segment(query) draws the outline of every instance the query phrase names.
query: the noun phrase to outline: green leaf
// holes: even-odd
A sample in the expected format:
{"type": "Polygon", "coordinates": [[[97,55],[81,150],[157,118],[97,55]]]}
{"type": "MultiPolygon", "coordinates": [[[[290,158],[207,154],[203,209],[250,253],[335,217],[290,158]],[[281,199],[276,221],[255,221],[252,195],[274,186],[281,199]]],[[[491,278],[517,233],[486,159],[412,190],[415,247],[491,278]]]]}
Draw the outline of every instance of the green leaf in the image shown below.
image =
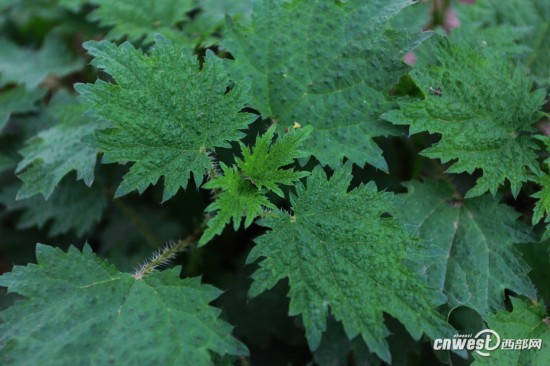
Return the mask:
{"type": "MultiPolygon", "coordinates": [[[[386,364],[369,351],[361,337],[357,337],[350,341],[347,336],[342,326],[331,317],[327,318],[327,329],[323,335],[319,348],[314,352],[314,359],[317,366],[329,366],[348,365],[350,359],[354,361],[354,365],[363,366],[381,366],[386,364]]],[[[430,343],[425,340],[417,341],[413,340],[407,332],[403,325],[393,318],[388,318],[386,324],[388,327],[390,335],[387,339],[392,357],[391,366],[411,366],[410,359],[417,359],[422,349],[422,343],[430,343]]]]}
{"type": "Polygon", "coordinates": [[[229,167],[220,162],[223,174],[207,183],[203,187],[209,189],[220,189],[221,191],[216,198],[206,209],[207,212],[216,214],[208,222],[208,226],[201,237],[198,245],[204,245],[214,237],[222,232],[225,226],[233,220],[233,226],[236,231],[243,221],[245,228],[251,225],[254,219],[264,213],[264,208],[276,209],[276,207],[269,201],[265,195],[265,191],[258,189],[253,183],[248,180],[244,179],[236,167],[229,167]]]}
{"type": "Polygon", "coordinates": [[[158,272],[136,279],[131,274],[123,273],[93,254],[89,246],[85,246],[82,253],[72,246],[67,253],[39,243],[36,250],[37,263],[24,267],[16,266],[13,271],[0,277],[0,285],[27,298],[2,312],[0,357],[4,365],[39,364],[44,365],[96,365],[137,363],[141,364],[184,365],[210,365],[210,351],[220,354],[244,355],[248,353],[246,347],[231,336],[231,326],[219,319],[219,310],[207,305],[220,295],[221,291],[211,286],[201,284],[199,278],[179,279],[179,268],[158,272]]]}
{"type": "Polygon", "coordinates": [[[417,32],[422,30],[426,28],[431,22],[431,4],[428,2],[421,1],[413,6],[409,6],[401,10],[398,15],[394,17],[391,21],[391,26],[397,28],[401,29],[405,29],[412,32],[417,32]]]}
{"type": "MultiPolygon", "coordinates": [[[[3,162],[0,167],[0,173],[4,170],[10,170],[9,174],[4,175],[8,181],[15,181],[15,170],[18,163],[21,159],[19,151],[23,148],[25,141],[35,136],[42,130],[52,127],[56,122],[52,117],[50,113],[47,113],[47,109],[40,105],[36,112],[21,114],[15,114],[11,116],[9,125],[0,136],[0,158],[3,162]]],[[[3,185],[0,182],[0,187],[3,185]]]]}
{"type": "Polygon", "coordinates": [[[411,182],[407,184],[408,193],[401,196],[402,202],[395,212],[396,216],[406,224],[411,226],[419,237],[440,248],[440,254],[425,264],[430,284],[444,292],[448,299],[450,308],[465,304],[484,316],[494,309],[502,308],[505,297],[505,289],[511,290],[518,294],[536,298],[536,292],[527,275],[529,268],[514,247],[514,243],[534,242],[530,228],[517,220],[520,215],[512,208],[499,203],[492,197],[487,195],[470,199],[460,200],[455,198],[454,192],[442,182],[426,181],[425,183],[411,182]]]}
{"type": "MultiPolygon", "coordinates": [[[[537,298],[546,303],[550,303],[550,286],[547,285],[550,283],[550,271],[547,270],[550,268],[550,240],[546,240],[539,242],[534,245],[523,245],[518,248],[521,252],[524,259],[531,268],[529,276],[537,290],[537,298]]],[[[547,228],[546,234],[548,234],[548,226],[547,228]]]]}
{"type": "Polygon", "coordinates": [[[502,21],[513,25],[527,27],[531,29],[527,37],[521,42],[530,46],[532,50],[526,62],[526,66],[530,72],[535,78],[538,84],[548,87],[550,84],[550,66],[548,60],[550,56],[550,2],[543,0],[530,0],[526,1],[512,0],[502,8],[500,2],[492,1],[496,13],[496,18],[502,21]]]}
{"type": "Polygon", "coordinates": [[[0,38],[0,86],[10,83],[14,83],[25,84],[27,89],[34,89],[50,75],[54,75],[62,77],[79,70],[85,65],[82,59],[73,57],[61,40],[53,36],[47,36],[40,50],[35,50],[21,47],[6,39],[0,38]]]}
{"type": "Polygon", "coordinates": [[[272,287],[280,280],[288,278],[290,289],[290,315],[301,315],[306,329],[306,334],[311,349],[315,350],[319,345],[329,311],[343,326],[350,340],[360,333],[370,349],[389,364],[391,356],[385,339],[389,334],[384,322],[383,313],[387,313],[401,321],[413,338],[418,340],[424,332],[431,337],[439,337],[443,334],[452,334],[452,330],[434,308],[446,300],[442,294],[429,286],[413,266],[422,262],[421,257],[428,255],[427,248],[403,229],[396,220],[384,215],[392,206],[392,197],[390,193],[378,192],[374,184],[363,185],[348,192],[351,177],[351,167],[348,163],[344,168],[337,170],[329,181],[321,168],[316,168],[308,179],[306,187],[298,184],[296,196],[291,196],[293,214],[275,212],[259,222],[272,230],[259,238],[248,259],[249,263],[264,258],[259,264],[260,268],[253,275],[254,281],[250,291],[252,297],[272,287]]]}
{"type": "Polygon", "coordinates": [[[58,0],[59,4],[60,5],[74,12],[79,12],[87,3],[93,4],[97,3],[97,0],[58,0]]]}
{"type": "MultiPolygon", "coordinates": [[[[530,196],[539,200],[536,203],[533,211],[532,224],[535,225],[541,221],[545,216],[544,222],[547,224],[545,233],[543,235],[543,240],[550,238],[550,174],[544,174],[536,178],[536,183],[541,186],[541,190],[530,196]]],[[[537,138],[545,144],[546,151],[550,151],[550,137],[546,136],[537,136],[537,138]]],[[[547,168],[550,168],[550,158],[547,158],[544,162],[547,168]]]]}
{"type": "Polygon", "coordinates": [[[164,175],[164,188],[163,201],[170,199],[181,187],[186,188],[191,172],[198,187],[210,166],[207,149],[230,146],[226,141],[233,141],[243,137],[239,129],[245,129],[255,116],[239,112],[243,106],[242,89],[237,85],[232,85],[219,59],[209,52],[201,71],[197,58],[184,49],[177,47],[164,38],[157,38],[157,42],[148,55],[126,43],[118,46],[109,42],[86,42],[84,46],[94,58],[93,64],[108,73],[117,81],[116,85],[99,80],[94,84],[77,84],[76,88],[91,105],[96,117],[112,122],[114,127],[96,133],[95,142],[100,150],[104,152],[104,162],[134,162],[117,191],[117,197],[137,189],[141,194],[150,184],[154,184],[164,175]]]}
{"type": "MultiPolygon", "coordinates": [[[[33,30],[29,33],[24,33],[32,38],[41,38],[41,35],[52,30],[52,26],[55,27],[56,23],[49,23],[51,21],[59,21],[68,14],[62,8],[57,5],[59,4],[79,1],[77,0],[0,0],[0,9],[3,13],[0,19],[5,22],[6,18],[16,26],[25,28],[25,30],[33,30]],[[45,20],[47,23],[41,23],[45,20]],[[26,28],[30,26],[30,29],[26,28]]],[[[59,27],[54,32],[59,34],[59,27]]]]}
{"type": "Polygon", "coordinates": [[[203,44],[213,43],[219,43],[219,37],[224,38],[225,26],[225,19],[226,15],[249,22],[252,11],[252,4],[253,0],[195,0],[195,2],[200,8],[200,12],[193,17],[190,23],[186,24],[184,29],[188,34],[197,35],[204,39],[203,44]]]}
{"type": "Polygon", "coordinates": [[[276,143],[272,143],[276,127],[272,125],[266,133],[256,139],[255,147],[251,150],[241,143],[241,151],[243,158],[237,160],[237,165],[245,179],[249,179],[255,186],[272,191],[283,198],[283,193],[278,185],[291,185],[309,173],[307,172],[294,171],[293,169],[284,169],[284,167],[291,164],[297,159],[306,155],[298,149],[310,135],[312,130],[310,126],[293,128],[287,133],[280,134],[276,143]]]}
{"type": "Polygon", "coordinates": [[[43,194],[44,198],[48,199],[61,179],[72,170],[77,171],[77,180],[83,180],[86,185],[91,186],[94,178],[94,170],[97,152],[95,148],[83,142],[83,138],[91,134],[105,124],[88,117],[83,116],[87,106],[78,102],[71,96],[64,94],[58,94],[48,109],[50,113],[58,123],[54,126],[41,132],[29,140],[24,148],[20,152],[23,157],[17,167],[16,172],[24,183],[19,192],[17,198],[22,199],[27,198],[39,193],[43,194]]]}
{"type": "Polygon", "coordinates": [[[15,3],[19,0],[1,0],[0,3],[0,11],[3,11],[10,8],[15,5],[15,3]]]}
{"type": "Polygon", "coordinates": [[[467,4],[459,2],[453,6],[461,23],[459,27],[453,30],[450,36],[454,41],[471,43],[475,47],[487,47],[491,49],[495,52],[504,53],[511,59],[519,58],[523,60],[532,52],[531,48],[522,41],[525,37],[529,35],[531,28],[527,26],[517,26],[509,24],[488,24],[494,23],[495,19],[491,19],[494,11],[492,1],[479,1],[474,4],[467,4]]]}
{"type": "Polygon", "coordinates": [[[38,109],[35,105],[36,101],[42,99],[46,93],[46,89],[38,89],[27,92],[24,87],[20,86],[0,93],[0,133],[9,120],[11,114],[18,113],[34,112],[38,109]]]}
{"type": "Polygon", "coordinates": [[[413,0],[346,1],[338,2],[319,0],[270,1],[265,0],[255,3],[252,24],[248,26],[236,24],[229,18],[227,37],[224,44],[234,57],[235,62],[228,62],[228,67],[236,78],[249,78],[252,86],[249,95],[249,103],[265,117],[273,118],[285,127],[295,122],[315,127],[311,139],[306,142],[304,149],[308,154],[313,154],[323,163],[337,168],[344,157],[361,166],[367,163],[387,172],[387,166],[380,149],[372,138],[396,133],[395,128],[379,119],[379,115],[393,107],[387,97],[388,91],[409,69],[402,61],[402,56],[430,35],[392,29],[389,21],[413,0]]]}
{"type": "Polygon", "coordinates": [[[206,211],[211,213],[216,212],[215,217],[209,220],[207,228],[200,239],[199,244],[204,244],[221,233],[224,227],[232,220],[236,231],[243,220],[245,228],[251,225],[254,219],[264,213],[265,208],[277,209],[265,196],[270,190],[281,197],[285,197],[279,185],[291,185],[310,172],[296,171],[291,168],[284,169],[304,154],[298,148],[307,139],[312,130],[309,126],[302,128],[293,128],[288,132],[278,136],[277,140],[273,141],[276,127],[272,125],[267,132],[257,137],[254,149],[249,149],[241,141],[240,145],[243,159],[236,158],[236,166],[230,168],[221,162],[223,175],[214,178],[209,182],[203,185],[205,189],[220,190],[214,202],[207,207],[206,211]]]}
{"type": "Polygon", "coordinates": [[[9,157],[8,156],[0,155],[0,173],[1,173],[9,169],[15,168],[16,164],[16,162],[9,157]]]}
{"type": "Polygon", "coordinates": [[[549,222],[550,218],[548,215],[550,211],[550,175],[546,174],[538,178],[537,183],[541,185],[541,190],[532,195],[533,198],[538,198],[534,210],[532,220],[533,225],[537,224],[546,215],[545,222],[549,222]]]}
{"type": "Polygon", "coordinates": [[[91,189],[79,183],[65,179],[60,183],[58,188],[47,201],[39,195],[26,199],[16,200],[16,194],[19,189],[18,185],[11,185],[2,190],[0,194],[0,203],[4,204],[9,211],[24,210],[17,225],[18,229],[26,229],[35,226],[41,228],[51,221],[49,228],[49,235],[53,237],[74,230],[80,238],[88,233],[95,223],[99,221],[107,204],[107,199],[100,189],[96,188],[91,189]]]}
{"type": "MultiPolygon", "coordinates": [[[[355,364],[360,365],[379,366],[383,363],[368,350],[361,338],[357,337],[350,341],[347,336],[342,326],[331,317],[327,318],[327,328],[323,335],[321,342],[314,354],[315,364],[319,366],[325,366],[348,365],[347,360],[351,358],[355,361],[355,364]]],[[[392,366],[396,362],[392,360],[392,366]]]]}
{"type": "Polygon", "coordinates": [[[474,13],[477,16],[478,24],[477,28],[483,32],[502,27],[510,27],[520,31],[516,33],[515,39],[518,34],[522,37],[516,41],[521,45],[529,47],[530,49],[524,58],[527,69],[532,74],[539,85],[547,87],[550,86],[550,67],[548,61],[550,54],[550,3],[546,0],[513,0],[501,1],[492,0],[488,1],[478,1],[474,5],[467,7],[470,13],[474,13]]]}
{"type": "Polygon", "coordinates": [[[178,31],[177,24],[189,18],[187,14],[194,8],[193,0],[159,0],[153,1],[131,0],[120,1],[100,0],[93,0],[98,6],[91,14],[89,18],[98,22],[102,26],[111,28],[105,38],[112,40],[119,40],[126,36],[129,41],[134,42],[142,39],[146,42],[153,42],[155,34],[161,34],[174,41],[180,40],[184,38],[184,34],[178,31]]]}
{"type": "Polygon", "coordinates": [[[528,348],[530,339],[541,340],[542,344],[540,349],[535,348],[518,350],[514,349],[499,349],[492,351],[489,357],[483,357],[474,353],[475,361],[472,366],[495,365],[524,366],[545,365],[550,364],[550,318],[546,312],[544,304],[540,303],[531,303],[527,301],[512,297],[511,300],[513,307],[513,312],[499,311],[495,314],[490,314],[486,320],[490,328],[498,333],[501,339],[501,348],[506,340],[512,340],[514,346],[516,340],[528,339],[527,346],[528,348]]]}
{"type": "MultiPolygon", "coordinates": [[[[303,344],[303,330],[297,322],[288,316],[288,308],[289,300],[287,296],[288,286],[283,281],[272,289],[254,298],[249,298],[248,291],[252,281],[250,276],[255,269],[252,265],[244,267],[244,263],[239,260],[239,264],[243,265],[242,270],[226,274],[220,278],[218,285],[226,291],[215,304],[223,308],[225,317],[231,324],[235,325],[234,335],[243,339],[250,348],[259,349],[271,344],[273,340],[281,341],[289,345],[303,344]]],[[[268,362],[256,361],[262,365],[276,365],[281,363],[283,359],[280,353],[268,362]]],[[[260,357],[257,352],[253,358],[259,361],[260,357]]],[[[293,348],[287,348],[288,352],[292,352],[293,348]]]]}
{"type": "Polygon", "coordinates": [[[447,173],[472,173],[477,169],[482,169],[484,175],[477,180],[475,187],[467,193],[466,197],[478,196],[488,191],[494,194],[506,180],[510,181],[512,192],[516,197],[523,183],[532,178],[532,173],[541,174],[537,161],[536,146],[528,132],[534,132],[533,124],[542,116],[539,110],[544,101],[545,94],[542,90],[531,92],[533,85],[522,67],[512,67],[503,55],[486,52],[481,48],[459,46],[442,37],[436,40],[436,52],[431,63],[418,65],[411,75],[425,96],[424,100],[401,104],[401,110],[388,112],[382,117],[394,123],[410,125],[410,135],[425,131],[442,135],[441,139],[431,147],[421,153],[427,157],[440,159],[444,163],[452,161],[447,173]]]}

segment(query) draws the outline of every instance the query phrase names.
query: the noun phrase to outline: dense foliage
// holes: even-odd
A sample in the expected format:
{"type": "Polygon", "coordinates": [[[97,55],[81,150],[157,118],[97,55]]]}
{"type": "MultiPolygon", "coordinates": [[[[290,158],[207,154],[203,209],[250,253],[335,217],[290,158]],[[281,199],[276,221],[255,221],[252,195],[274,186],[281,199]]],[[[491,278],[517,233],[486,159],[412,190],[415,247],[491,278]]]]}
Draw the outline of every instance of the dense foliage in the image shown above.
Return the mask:
{"type": "Polygon", "coordinates": [[[550,301],[550,106],[546,100],[550,83],[550,2],[546,0],[363,0],[0,0],[0,287],[0,365],[428,365],[550,365],[550,319],[545,305],[550,301]],[[541,339],[542,347],[494,351],[487,357],[478,352],[435,350],[435,340],[475,334],[489,328],[503,339],[541,339]]]}

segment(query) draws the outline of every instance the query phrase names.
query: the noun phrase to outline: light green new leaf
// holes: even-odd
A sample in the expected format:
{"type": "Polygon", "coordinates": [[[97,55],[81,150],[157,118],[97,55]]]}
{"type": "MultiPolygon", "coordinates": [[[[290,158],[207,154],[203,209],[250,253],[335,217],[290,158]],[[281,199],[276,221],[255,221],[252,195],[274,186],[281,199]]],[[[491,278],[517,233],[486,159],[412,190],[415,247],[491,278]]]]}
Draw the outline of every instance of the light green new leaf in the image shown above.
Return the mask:
{"type": "Polygon", "coordinates": [[[545,223],[546,222],[550,221],[550,217],[547,215],[550,211],[550,175],[547,174],[540,177],[536,182],[542,186],[540,191],[531,196],[538,199],[534,209],[532,220],[533,225],[536,224],[546,215],[545,223]]]}
{"type": "Polygon", "coordinates": [[[198,244],[204,244],[221,233],[224,227],[233,219],[234,229],[237,230],[243,220],[245,228],[251,225],[254,219],[264,213],[265,208],[277,209],[267,198],[266,194],[271,191],[283,198],[284,194],[279,185],[290,185],[309,174],[309,172],[296,171],[291,168],[284,169],[304,154],[299,149],[304,140],[308,138],[312,130],[310,126],[294,129],[281,135],[274,141],[275,126],[271,126],[267,132],[257,138],[254,147],[250,149],[240,142],[243,159],[236,158],[236,167],[227,167],[224,163],[221,164],[223,175],[214,178],[202,186],[207,189],[220,190],[214,202],[207,207],[206,211],[211,213],[216,212],[216,216],[209,220],[208,225],[198,244]]]}
{"type": "Polygon", "coordinates": [[[239,140],[243,134],[238,130],[246,128],[255,116],[239,112],[243,106],[242,89],[237,85],[232,85],[220,60],[209,52],[201,71],[197,58],[184,49],[177,47],[167,40],[159,37],[147,56],[127,42],[119,46],[106,41],[84,43],[85,47],[94,58],[93,64],[113,77],[117,84],[107,83],[99,80],[94,84],[77,84],[76,88],[91,105],[93,112],[98,118],[112,122],[115,127],[96,132],[95,143],[104,154],[104,162],[134,162],[115,194],[121,196],[135,190],[141,192],[164,176],[164,201],[172,197],[180,187],[186,188],[191,172],[198,187],[210,166],[207,149],[228,146],[227,141],[239,140]]]}
{"type": "Polygon", "coordinates": [[[0,86],[10,83],[14,83],[25,84],[27,89],[34,89],[49,75],[64,76],[81,69],[84,65],[84,60],[72,57],[71,54],[61,40],[52,36],[48,36],[44,41],[42,46],[39,50],[35,50],[21,47],[6,39],[0,38],[0,86]]]}
{"type": "Polygon", "coordinates": [[[85,105],[77,102],[74,98],[67,95],[61,94],[55,98],[48,110],[57,122],[55,126],[41,132],[29,140],[24,148],[20,152],[24,158],[18,164],[16,172],[24,183],[19,192],[17,198],[22,199],[27,198],[39,193],[43,194],[44,198],[48,199],[61,179],[71,171],[76,170],[78,180],[83,180],[86,185],[91,186],[94,178],[94,170],[97,152],[95,148],[81,140],[85,137],[91,135],[96,129],[101,128],[105,124],[84,115],[86,109],[85,105]]]}
{"type": "Polygon", "coordinates": [[[451,173],[473,172],[482,168],[483,176],[477,180],[476,185],[467,193],[467,197],[479,196],[487,191],[495,194],[501,184],[509,179],[513,195],[517,196],[523,183],[532,178],[532,173],[540,174],[536,152],[537,147],[528,132],[534,132],[533,124],[542,116],[539,110],[545,99],[544,91],[531,92],[533,84],[521,67],[512,67],[502,54],[491,54],[483,49],[453,44],[441,37],[435,40],[435,54],[432,63],[420,64],[410,74],[425,96],[425,100],[401,104],[401,110],[388,112],[382,117],[394,123],[410,125],[410,135],[424,131],[441,135],[441,139],[431,147],[421,153],[426,156],[440,159],[443,163],[454,161],[447,171],[451,173]]]}
{"type": "Polygon", "coordinates": [[[493,330],[497,332],[501,339],[501,348],[506,340],[512,340],[513,348],[519,339],[523,348],[523,340],[527,339],[527,349],[498,349],[490,352],[490,356],[484,357],[474,353],[475,362],[471,366],[490,366],[495,365],[518,366],[529,366],[546,365],[550,364],[550,318],[546,312],[544,304],[540,303],[533,303],[517,298],[511,297],[513,308],[512,312],[503,311],[499,311],[495,314],[490,314],[486,319],[488,326],[493,330]],[[529,348],[530,340],[541,340],[540,348],[536,347],[529,348]]]}
{"type": "Polygon", "coordinates": [[[400,321],[415,340],[425,333],[432,338],[452,335],[452,330],[435,308],[446,300],[440,292],[428,286],[418,270],[411,268],[422,262],[421,257],[428,254],[423,243],[415,239],[394,219],[383,215],[392,207],[392,194],[379,192],[373,183],[348,191],[352,178],[350,164],[337,170],[329,181],[321,168],[317,167],[307,181],[307,188],[298,184],[296,196],[291,196],[293,214],[275,212],[259,222],[272,230],[259,238],[248,259],[249,263],[264,258],[259,264],[259,268],[253,275],[254,281],[250,291],[252,297],[272,287],[280,280],[288,278],[290,289],[290,315],[301,315],[306,329],[306,334],[311,350],[317,349],[325,329],[329,310],[336,320],[341,321],[350,340],[360,333],[370,350],[389,363],[391,356],[385,339],[389,334],[384,322],[383,314],[387,313],[400,321]]]}
{"type": "Polygon", "coordinates": [[[1,93],[0,94],[0,133],[7,123],[11,115],[15,113],[20,113],[33,112],[37,110],[35,103],[39,100],[43,98],[46,93],[46,89],[39,89],[28,91],[22,86],[20,86],[1,93]]]}
{"type": "Polygon", "coordinates": [[[216,215],[208,221],[208,226],[201,237],[199,244],[204,245],[215,236],[220,234],[223,230],[225,226],[233,220],[233,226],[236,231],[244,219],[244,228],[251,225],[254,219],[264,213],[264,208],[276,209],[276,207],[269,201],[265,195],[265,191],[258,188],[250,181],[246,179],[241,175],[236,167],[229,167],[222,163],[220,163],[224,175],[215,178],[202,186],[207,189],[217,189],[221,190],[214,201],[205,210],[216,215]]]}
{"type": "Polygon", "coordinates": [[[104,0],[93,0],[98,6],[90,15],[90,20],[99,21],[100,26],[112,27],[105,38],[112,40],[119,40],[126,36],[128,40],[132,42],[137,41],[143,38],[145,42],[153,42],[155,34],[161,34],[175,42],[185,40],[185,35],[178,31],[177,24],[189,18],[187,13],[194,8],[193,0],[157,0],[153,1],[133,0],[118,1],[104,0]]]}
{"type": "Polygon", "coordinates": [[[10,185],[0,192],[0,203],[4,204],[9,211],[23,210],[17,226],[20,230],[32,227],[43,228],[50,220],[49,235],[53,237],[74,230],[80,238],[88,233],[95,223],[99,221],[107,204],[107,199],[100,189],[86,187],[80,183],[76,183],[66,179],[60,183],[59,188],[46,200],[41,196],[34,196],[30,198],[16,200],[18,186],[10,185]]]}
{"type": "Polygon", "coordinates": [[[451,307],[466,305],[484,316],[493,310],[503,308],[506,288],[518,294],[536,298],[536,292],[527,275],[529,268],[513,245],[517,243],[533,242],[534,238],[528,226],[516,220],[520,215],[511,208],[502,204],[489,195],[458,201],[454,196],[453,191],[442,182],[428,181],[423,184],[418,182],[407,183],[408,193],[401,196],[402,203],[395,212],[396,216],[406,224],[411,226],[419,237],[440,248],[440,254],[424,264],[431,284],[446,294],[451,307]]]}
{"type": "Polygon", "coordinates": [[[270,190],[283,198],[283,193],[278,185],[290,185],[297,181],[308,174],[308,172],[295,171],[292,169],[284,169],[284,167],[291,164],[297,159],[305,155],[300,149],[305,140],[310,136],[312,130],[310,126],[302,127],[296,129],[292,128],[289,132],[281,134],[274,144],[273,139],[276,127],[272,125],[266,133],[256,139],[255,147],[251,150],[241,143],[241,147],[242,159],[237,159],[237,165],[245,179],[249,179],[255,186],[270,190]]]}
{"type": "Polygon", "coordinates": [[[179,279],[179,268],[153,273],[138,280],[130,274],[119,272],[116,268],[94,255],[86,244],[82,253],[72,246],[67,253],[39,243],[36,250],[37,263],[24,267],[16,266],[13,271],[0,277],[0,285],[27,298],[0,313],[3,322],[0,326],[0,359],[3,365],[116,365],[131,364],[154,365],[211,365],[210,351],[220,354],[247,355],[247,348],[231,336],[232,327],[219,319],[219,310],[208,305],[222,292],[212,286],[200,284],[200,278],[179,279]]]}
{"type": "Polygon", "coordinates": [[[409,69],[401,60],[405,54],[429,36],[428,32],[415,34],[391,28],[390,21],[401,9],[414,2],[410,0],[336,1],[316,0],[272,1],[264,0],[255,3],[252,24],[248,26],[236,24],[228,18],[228,30],[224,45],[236,60],[226,64],[236,78],[249,78],[252,86],[249,95],[249,105],[259,110],[263,116],[273,118],[285,127],[295,122],[314,127],[312,137],[304,144],[304,151],[315,156],[323,163],[337,168],[344,157],[361,166],[367,163],[387,172],[387,166],[380,149],[372,138],[394,134],[395,128],[378,117],[393,106],[387,97],[388,91],[409,69]]]}

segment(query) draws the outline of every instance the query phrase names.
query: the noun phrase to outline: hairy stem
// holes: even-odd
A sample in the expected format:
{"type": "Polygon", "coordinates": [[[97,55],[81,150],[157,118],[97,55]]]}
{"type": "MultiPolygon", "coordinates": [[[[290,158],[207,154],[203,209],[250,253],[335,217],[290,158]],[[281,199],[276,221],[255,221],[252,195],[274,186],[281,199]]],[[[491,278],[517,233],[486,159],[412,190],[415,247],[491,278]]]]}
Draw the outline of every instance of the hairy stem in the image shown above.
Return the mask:
{"type": "Polygon", "coordinates": [[[209,175],[210,179],[216,178],[218,176],[224,175],[223,174],[220,168],[218,159],[217,158],[216,153],[211,149],[205,149],[205,152],[208,157],[210,161],[211,167],[209,171],[209,175]]]}
{"type": "Polygon", "coordinates": [[[160,267],[167,264],[179,254],[185,250],[196,240],[195,236],[191,236],[175,243],[171,243],[167,244],[164,248],[157,252],[147,261],[143,264],[135,271],[134,276],[135,279],[141,279],[145,276],[154,272],[160,267]]]}

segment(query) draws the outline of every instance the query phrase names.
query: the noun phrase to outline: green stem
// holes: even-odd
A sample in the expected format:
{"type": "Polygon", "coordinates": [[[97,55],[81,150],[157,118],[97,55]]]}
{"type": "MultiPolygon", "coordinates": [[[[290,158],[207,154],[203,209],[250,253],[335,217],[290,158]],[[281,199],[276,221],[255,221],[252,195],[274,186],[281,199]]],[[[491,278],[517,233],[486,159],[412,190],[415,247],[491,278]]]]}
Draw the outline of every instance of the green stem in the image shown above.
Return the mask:
{"type": "Polygon", "coordinates": [[[166,245],[163,249],[153,255],[150,260],[141,265],[134,274],[134,278],[138,280],[156,271],[160,267],[167,264],[179,254],[189,248],[192,244],[196,242],[198,238],[196,234],[193,234],[184,239],[180,240],[175,243],[166,245]]]}

